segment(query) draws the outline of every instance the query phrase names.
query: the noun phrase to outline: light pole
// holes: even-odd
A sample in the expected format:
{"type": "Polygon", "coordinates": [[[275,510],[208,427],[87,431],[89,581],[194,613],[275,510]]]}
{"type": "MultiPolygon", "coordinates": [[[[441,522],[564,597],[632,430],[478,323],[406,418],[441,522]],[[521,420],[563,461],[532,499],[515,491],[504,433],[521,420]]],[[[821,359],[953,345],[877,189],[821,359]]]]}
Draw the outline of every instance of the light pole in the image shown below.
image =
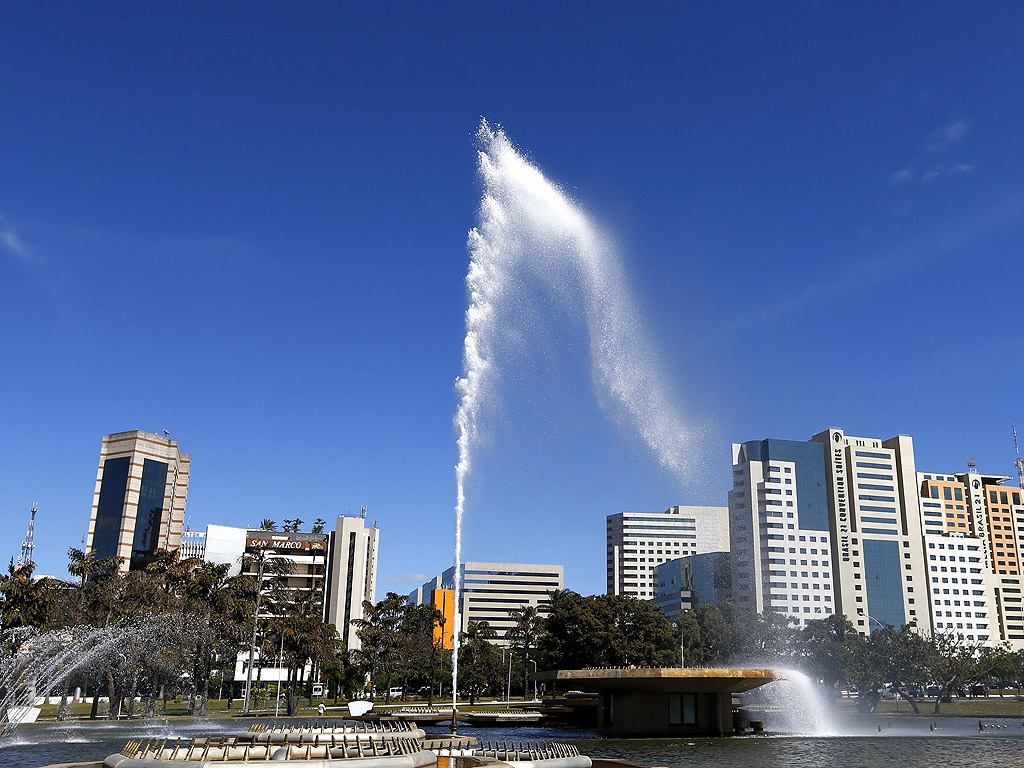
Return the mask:
{"type": "Polygon", "coordinates": [[[533,664],[534,668],[534,700],[537,700],[538,696],[537,695],[537,678],[538,668],[537,661],[528,659],[529,663],[533,664]]]}
{"type": "Polygon", "coordinates": [[[685,668],[685,638],[683,622],[683,612],[681,609],[679,618],[680,638],[680,664],[681,668],[685,668]]]}
{"type": "Polygon", "coordinates": [[[512,649],[503,649],[502,650],[502,659],[504,664],[506,650],[508,651],[508,673],[506,695],[506,704],[507,708],[510,707],[511,674],[512,666],[512,656],[513,654],[512,649]]]}
{"type": "Polygon", "coordinates": [[[870,633],[870,621],[875,621],[881,629],[888,625],[875,618],[869,614],[862,608],[858,608],[857,611],[858,615],[866,617],[869,621],[869,635],[870,633]]]}
{"type": "Polygon", "coordinates": [[[683,628],[683,611],[681,610],[678,617],[677,622],[672,624],[673,628],[678,628],[680,632],[680,666],[681,668],[685,667],[685,638],[683,628]]]}
{"type": "Polygon", "coordinates": [[[259,558],[253,621],[249,657],[249,663],[247,669],[246,687],[242,712],[248,714],[250,709],[252,681],[252,670],[254,662],[257,636],[257,630],[262,591],[262,584],[266,555],[265,551],[259,558]]]}
{"type": "Polygon", "coordinates": [[[278,678],[277,693],[277,698],[275,704],[275,717],[277,717],[279,713],[279,709],[281,690],[281,681],[282,673],[281,669],[283,662],[284,631],[280,631],[281,636],[277,674],[278,678]]]}

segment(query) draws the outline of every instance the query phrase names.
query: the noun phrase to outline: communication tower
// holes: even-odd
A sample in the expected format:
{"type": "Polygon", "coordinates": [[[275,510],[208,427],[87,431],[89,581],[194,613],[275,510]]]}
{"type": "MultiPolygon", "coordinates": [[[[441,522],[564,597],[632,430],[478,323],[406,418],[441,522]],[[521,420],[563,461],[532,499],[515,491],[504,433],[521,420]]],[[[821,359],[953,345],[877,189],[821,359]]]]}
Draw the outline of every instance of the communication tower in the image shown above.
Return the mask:
{"type": "Polygon", "coordinates": [[[1019,449],[1017,435],[1014,422],[1011,422],[1016,455],[1016,462],[1015,462],[1018,472],[1019,486],[1024,490],[1024,461],[1022,461],[1019,449]]]}
{"type": "Polygon", "coordinates": [[[34,548],[34,523],[38,507],[38,503],[34,503],[31,510],[30,521],[26,536],[23,542],[21,552],[17,562],[17,568],[27,567],[34,564],[32,555],[34,548]]]}

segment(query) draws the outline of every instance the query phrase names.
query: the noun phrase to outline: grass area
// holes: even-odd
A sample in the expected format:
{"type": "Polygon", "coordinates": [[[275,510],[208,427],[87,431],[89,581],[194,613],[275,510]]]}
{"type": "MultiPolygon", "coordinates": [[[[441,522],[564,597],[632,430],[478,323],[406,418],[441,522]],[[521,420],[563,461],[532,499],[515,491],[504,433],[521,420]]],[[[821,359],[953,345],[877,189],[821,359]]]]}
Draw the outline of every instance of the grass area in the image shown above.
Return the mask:
{"type": "MultiPolygon", "coordinates": [[[[1010,717],[1024,719],[1024,700],[1018,700],[1015,695],[1001,697],[955,698],[950,702],[942,702],[938,716],[987,717],[1010,717]]],[[[881,700],[878,705],[876,714],[886,715],[890,714],[913,715],[913,709],[907,700],[881,700]]],[[[917,701],[921,716],[934,717],[935,699],[931,698],[917,701]]],[[[856,714],[856,704],[854,699],[844,699],[837,702],[838,707],[843,713],[856,714]]]]}

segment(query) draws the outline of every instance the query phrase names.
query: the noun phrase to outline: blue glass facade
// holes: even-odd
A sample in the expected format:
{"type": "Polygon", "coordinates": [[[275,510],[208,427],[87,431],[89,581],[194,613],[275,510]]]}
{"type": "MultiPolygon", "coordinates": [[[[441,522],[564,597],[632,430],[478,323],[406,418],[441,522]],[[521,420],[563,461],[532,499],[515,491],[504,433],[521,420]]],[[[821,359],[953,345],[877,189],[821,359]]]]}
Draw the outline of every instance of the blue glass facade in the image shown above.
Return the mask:
{"type": "Polygon", "coordinates": [[[797,496],[799,507],[799,522],[802,529],[828,531],[829,519],[825,459],[825,447],[822,443],[769,439],[742,443],[739,454],[739,461],[779,461],[792,462],[795,466],[797,496]]]}
{"type": "Polygon", "coordinates": [[[95,527],[93,532],[92,549],[98,558],[116,556],[127,485],[130,463],[128,456],[120,458],[107,459],[104,463],[95,527]]]}
{"type": "Polygon", "coordinates": [[[168,463],[148,459],[144,461],[131,558],[131,569],[143,568],[157,548],[163,509],[168,469],[168,463]]]}
{"type": "Polygon", "coordinates": [[[720,603],[730,597],[731,589],[731,566],[729,553],[704,553],[682,558],[682,580],[683,588],[692,591],[692,608],[696,609],[701,605],[720,603]]]}
{"type": "Polygon", "coordinates": [[[901,565],[898,541],[882,541],[863,539],[862,544],[864,552],[866,586],[869,621],[872,630],[880,628],[879,622],[899,628],[906,624],[903,596],[903,571],[901,565]]]}

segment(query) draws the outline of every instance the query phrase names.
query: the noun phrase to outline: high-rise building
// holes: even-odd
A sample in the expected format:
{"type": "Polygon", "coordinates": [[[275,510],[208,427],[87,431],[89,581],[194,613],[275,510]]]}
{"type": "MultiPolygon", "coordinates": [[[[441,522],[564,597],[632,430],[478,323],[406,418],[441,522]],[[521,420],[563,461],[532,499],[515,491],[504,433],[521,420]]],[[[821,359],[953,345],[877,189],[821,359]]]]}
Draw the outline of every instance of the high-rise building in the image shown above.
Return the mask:
{"type": "MultiPolygon", "coordinates": [[[[514,563],[467,562],[462,564],[462,589],[459,630],[464,632],[470,622],[486,621],[496,633],[495,643],[508,646],[507,632],[516,624],[510,612],[528,606],[536,606],[541,613],[545,613],[549,592],[563,589],[564,577],[563,566],[514,563]]],[[[412,592],[408,597],[413,603],[419,605],[431,603],[437,592],[452,588],[455,578],[454,566],[412,592]]]]}
{"type": "Polygon", "coordinates": [[[733,444],[733,488],[729,494],[731,556],[733,567],[733,597],[746,609],[759,613],[769,611],[785,614],[798,624],[825,618],[838,610],[831,552],[831,537],[824,448],[820,443],[772,439],[733,444]]]}
{"type": "Polygon", "coordinates": [[[970,472],[949,474],[919,473],[922,524],[924,528],[930,584],[933,630],[942,633],[952,632],[966,640],[991,645],[1006,641],[1015,649],[1024,648],[1024,604],[1022,600],[1022,544],[1024,540],[1024,508],[1021,488],[1005,485],[1010,476],[981,474],[971,468],[970,472]]]}
{"type": "Polygon", "coordinates": [[[900,626],[913,623],[920,631],[929,631],[930,615],[919,496],[912,437],[901,435],[885,440],[847,436],[839,429],[829,429],[813,437],[827,452],[826,466],[828,480],[832,553],[838,585],[837,595],[839,608],[860,631],[867,632],[885,625],[900,626]]]}
{"type": "Polygon", "coordinates": [[[806,442],[770,439],[733,445],[733,489],[730,493],[730,509],[734,597],[746,607],[759,612],[769,610],[788,615],[798,626],[837,612],[844,614],[864,633],[886,625],[901,626],[912,622],[925,631],[930,619],[919,497],[912,439],[904,435],[885,440],[847,436],[839,429],[828,429],[806,442]]]}
{"type": "Polygon", "coordinates": [[[650,600],[658,595],[656,568],[662,563],[684,556],[729,550],[729,511],[727,507],[702,506],[674,506],[660,513],[625,512],[608,515],[606,523],[606,547],[607,593],[630,596],[650,600]]]}
{"type": "Polygon", "coordinates": [[[326,601],[326,621],[334,624],[350,650],[359,649],[362,644],[351,621],[363,618],[363,601],[375,602],[379,539],[379,530],[376,523],[372,526],[366,526],[365,507],[359,516],[337,516],[335,531],[331,534],[331,547],[329,585],[326,601]]]}
{"type": "Polygon", "coordinates": [[[180,452],[178,443],[168,437],[137,430],[107,435],[103,438],[86,547],[99,558],[118,555],[122,560],[121,572],[144,568],[158,549],[175,550],[180,546],[190,474],[191,456],[180,452]]]}

